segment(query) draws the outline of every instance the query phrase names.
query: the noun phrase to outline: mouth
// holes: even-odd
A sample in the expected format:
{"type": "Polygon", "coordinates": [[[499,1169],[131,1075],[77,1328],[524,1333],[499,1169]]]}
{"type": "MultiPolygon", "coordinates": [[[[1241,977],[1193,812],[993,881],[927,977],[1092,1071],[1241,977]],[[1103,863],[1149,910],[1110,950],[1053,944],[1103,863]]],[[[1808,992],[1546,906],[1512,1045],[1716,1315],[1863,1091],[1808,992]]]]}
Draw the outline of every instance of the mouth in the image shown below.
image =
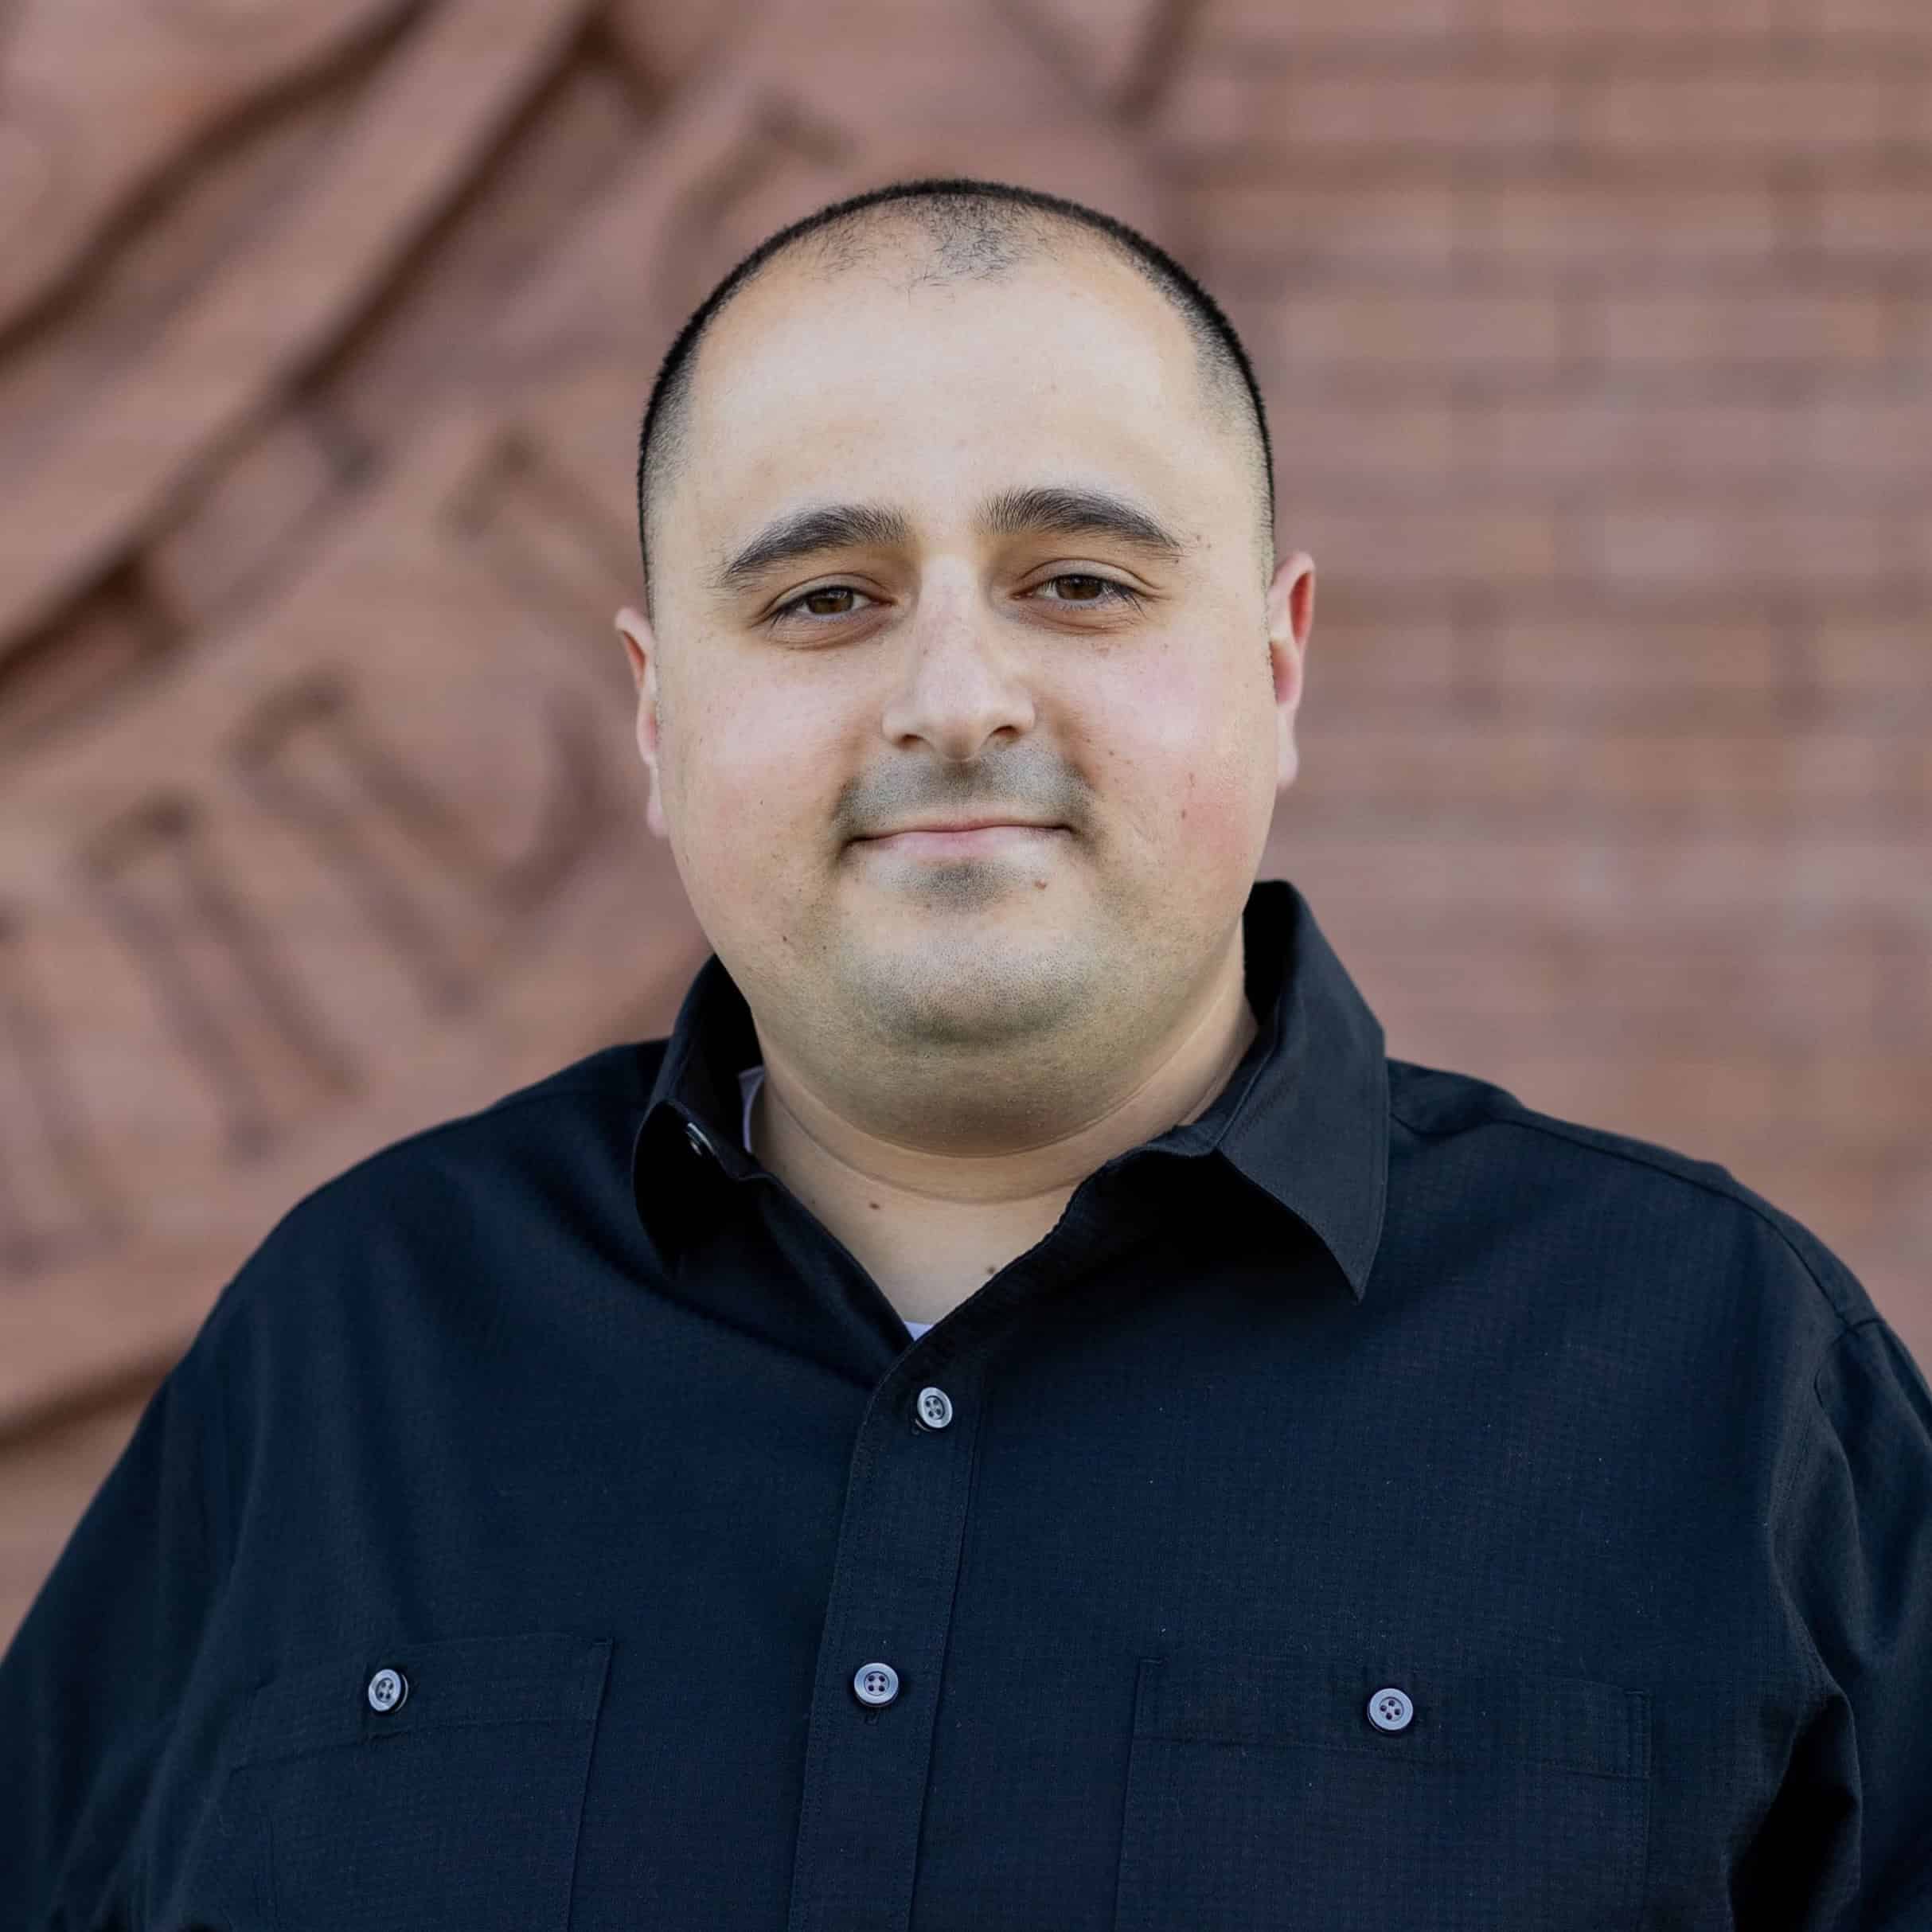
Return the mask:
{"type": "Polygon", "coordinates": [[[910,855],[936,857],[1026,849],[1066,835],[1066,827],[1005,822],[962,828],[939,828],[908,831],[856,840],[853,842],[876,851],[894,851],[910,855]]]}

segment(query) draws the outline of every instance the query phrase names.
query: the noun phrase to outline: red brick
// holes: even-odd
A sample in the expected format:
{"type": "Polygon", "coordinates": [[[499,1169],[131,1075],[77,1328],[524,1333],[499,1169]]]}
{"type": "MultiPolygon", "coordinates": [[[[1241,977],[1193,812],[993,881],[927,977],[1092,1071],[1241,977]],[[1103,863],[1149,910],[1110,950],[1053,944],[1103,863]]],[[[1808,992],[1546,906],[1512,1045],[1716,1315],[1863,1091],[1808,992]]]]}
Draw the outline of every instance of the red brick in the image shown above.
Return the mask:
{"type": "Polygon", "coordinates": [[[1423,814],[1403,827],[1332,825],[1294,817],[1295,787],[1276,815],[1276,869],[1306,881],[1313,904],[1328,904],[1366,937],[1454,919],[1467,927],[1493,921],[1556,917],[1583,930],[1654,935],[1680,929],[1685,921],[1719,920],[1773,944],[1779,933],[1860,919],[1890,919],[1922,948],[1932,942],[1932,916],[1914,883],[1923,872],[1924,835],[1920,828],[1797,830],[1790,829],[1602,827],[1587,833],[1572,827],[1434,825],[1423,814]]]}
{"type": "Polygon", "coordinates": [[[1922,790],[1910,743],[1855,730],[1796,730],[1782,720],[1751,728],[1662,732],[1598,732],[1575,767],[1579,790],[1599,798],[1606,810],[1644,810],[1674,816],[1694,816],[1702,823],[1791,822],[1813,829],[1827,820],[1850,824],[1903,822],[1918,809],[1922,790]]]}
{"type": "Polygon", "coordinates": [[[1560,303],[1553,295],[1425,294],[1357,292],[1291,294],[1278,303],[1275,342],[1289,362],[1413,364],[1443,374],[1470,365],[1546,369],[1555,366],[1563,348],[1560,303]]]}
{"type": "Polygon", "coordinates": [[[1907,513],[1913,518],[1914,550],[1918,574],[1922,581],[1919,587],[1922,596],[1932,599],[1932,515],[1926,514],[1926,505],[1921,501],[1909,501],[1905,506],[1907,513]]]}
{"type": "Polygon", "coordinates": [[[1577,115],[1576,135],[1584,148],[1611,157],[1645,158],[1675,154],[1791,159],[1864,154],[1923,140],[1924,83],[1912,75],[1817,73],[1799,67],[1777,74],[1610,74],[1585,83],[1577,115]]]}
{"type": "Polygon", "coordinates": [[[1552,152],[1558,131],[1559,88],[1555,76],[1307,71],[1255,61],[1224,65],[1209,57],[1183,74],[1162,104],[1150,131],[1157,152],[1171,162],[1239,165],[1252,172],[1333,162],[1391,171],[1404,165],[1436,168],[1453,154],[1536,156],[1552,152]]]}
{"type": "Polygon", "coordinates": [[[1672,41],[1713,38],[1747,41],[1766,35],[1778,26],[1778,0],[1622,0],[1608,8],[1599,0],[1460,0],[1460,23],[1466,34],[1493,34],[1539,41],[1581,41],[1595,44],[1625,39],[1672,41]]]}
{"type": "MultiPolygon", "coordinates": [[[[1910,949],[1879,946],[1857,929],[1765,945],[1733,931],[1663,935],[1641,942],[1606,933],[1580,940],[1562,928],[1532,923],[1492,941],[1459,927],[1372,949],[1364,972],[1400,1020],[1465,1018],[1512,1032],[1520,1047],[1618,1048],[1635,1037],[1657,1048],[1687,1044],[1851,1052],[1899,1043],[1898,974],[1916,962],[1910,949]]],[[[1922,1005],[1904,1017],[1922,1025],[1927,1017],[1922,1005]]]]}
{"type": "Polygon", "coordinates": [[[1817,829],[1664,827],[1653,831],[1608,824],[1590,831],[1526,825],[1435,823],[1425,810],[1399,824],[1330,823],[1298,809],[1298,784],[1278,806],[1263,874],[1291,876],[1302,884],[1331,931],[1345,924],[1366,943],[1454,920],[1466,928],[1529,918],[1562,919],[1583,930],[1653,935],[1680,928],[1684,921],[1716,919],[1772,939],[1797,922],[1809,930],[1856,919],[1889,919],[1911,931],[1921,949],[1932,944],[1932,913],[1916,883],[1924,871],[1924,832],[1918,827],[1817,829]]]}
{"type": "MultiPolygon", "coordinates": [[[[1888,1222],[1898,1219],[1898,1162],[1895,1157],[1874,1162],[1868,1156],[1821,1144],[1816,1134],[1802,1134],[1802,1123],[1797,1123],[1801,1134],[1787,1147],[1756,1144],[1739,1155],[1733,1171],[1742,1182],[1799,1220],[1849,1261],[1857,1245],[1882,1237],[1888,1222]]],[[[1869,1290],[1872,1282],[1857,1261],[1850,1262],[1869,1290]]],[[[1932,1164],[1919,1163],[1928,1181],[1932,1181],[1932,1164]]]]}
{"type": "Polygon", "coordinates": [[[1915,811],[1924,794],[1914,740],[1854,731],[1795,732],[1784,722],[1685,730],[1649,725],[1602,727],[1579,716],[1569,725],[1376,717],[1337,722],[1311,739],[1306,755],[1306,794],[1330,814],[1416,811],[1491,822],[1532,814],[1552,822],[1608,822],[1621,817],[1676,823],[1868,822],[1881,814],[1896,819],[1915,811]]]}
{"type": "Polygon", "coordinates": [[[1866,1149],[1879,1157],[1894,1149],[1917,1146],[1932,1114],[1932,1058],[1922,1055],[1859,1056],[1838,1053],[1817,1055],[1802,1094],[1809,1122],[1828,1143],[1847,1150],[1866,1149]]]}
{"type": "Polygon", "coordinates": [[[1932,377],[1932,304],[1922,297],[1913,299],[1904,329],[1900,356],[1910,372],[1910,380],[1921,387],[1932,377]]]}
{"type": "Polygon", "coordinates": [[[1526,1083],[1513,1089],[1531,1105],[1730,1165],[1792,1144],[1794,1130],[1818,1146],[1879,1157],[1899,1142],[1899,1128],[1926,1099],[1923,1075],[1903,1067],[1897,1055],[1869,1057],[1797,1052],[1681,1049],[1665,1056],[1633,1053],[1538,1056],[1526,1083]],[[1849,1087],[1864,1091],[1871,1104],[1862,1110],[1849,1087]]]}
{"type": "Polygon", "coordinates": [[[1439,825],[1512,816],[1548,808],[1551,793],[1551,755],[1566,735],[1504,728],[1448,719],[1394,721],[1378,718],[1335,721],[1306,734],[1300,786],[1303,810],[1316,810],[1331,825],[1427,814],[1439,825]]]}
{"type": "Polygon", "coordinates": [[[1826,259],[1866,266],[1874,263],[1922,264],[1932,228],[1932,186],[1922,181],[1897,182],[1825,182],[1806,197],[1806,217],[1801,231],[1805,244],[1826,259]]]}
{"type": "Polygon", "coordinates": [[[1313,509],[1302,520],[1295,543],[1336,576],[1370,585],[1408,584],[1446,589],[1458,585],[1512,586],[1547,582],[1555,576],[1559,560],[1555,515],[1547,509],[1391,509],[1380,514],[1324,506],[1313,509]]]}
{"type": "Polygon", "coordinates": [[[1913,484],[1922,491],[1932,479],[1932,385],[1925,385],[1895,397],[1828,396],[1815,399],[1805,412],[1809,429],[1809,453],[1823,475],[1855,486],[1868,478],[1895,486],[1913,484]]]}
{"type": "Polygon", "coordinates": [[[1676,503],[1600,509],[1578,517],[1574,556],[1580,568],[1594,581],[1653,589],[1691,589],[1750,582],[1799,591],[1844,590],[1913,580],[1926,571],[1920,519],[1906,508],[1856,513],[1782,506],[1738,506],[1693,497],[1676,503]]]}
{"type": "Polygon", "coordinates": [[[1902,306],[1899,299],[1880,292],[1813,295],[1785,287],[1754,291],[1682,292],[1659,295],[1607,294],[1591,305],[1596,343],[1610,367],[1665,362],[1729,365],[1875,364],[1899,346],[1902,306]]]}
{"type": "Polygon", "coordinates": [[[1309,744],[1322,743],[1335,721],[1356,713],[1409,707],[1437,710],[1452,700],[1458,681],[1458,652],[1454,626],[1445,619],[1328,615],[1329,599],[1318,572],[1316,615],[1307,646],[1302,730],[1309,744]]]}
{"type": "Polygon", "coordinates": [[[1268,288],[1353,281],[1363,276],[1439,276],[1449,267],[1454,228],[1454,193],[1446,182],[1361,183],[1343,181],[1316,186],[1282,180],[1224,184],[1197,193],[1196,222],[1203,238],[1198,249],[1209,281],[1268,288]]]}
{"type": "MultiPolygon", "coordinates": [[[[1364,7],[1358,0],[1298,0],[1291,21],[1294,42],[1303,45],[1329,36],[1352,46],[1365,41],[1415,39],[1425,42],[1445,37],[1460,25],[1458,14],[1465,0],[1380,0],[1373,7],[1364,7]]],[[[1278,55],[1289,40],[1280,0],[1212,0],[1197,10],[1187,33],[1190,47],[1212,49],[1224,56],[1251,47],[1278,55]]]]}
{"type": "Polygon", "coordinates": [[[1643,183],[1528,180],[1466,182],[1456,190],[1455,252],[1461,264],[1493,272],[1595,267],[1628,276],[1706,277],[1715,269],[1762,271],[1772,263],[1780,247],[1781,222],[1776,197],[1766,186],[1704,187],[1679,180],[1643,183]]]}
{"type": "Polygon", "coordinates": [[[1802,0],[1798,10],[1801,24],[1811,31],[1835,35],[1868,33],[1891,37],[1924,50],[1932,50],[1932,21],[1922,0],[1802,0]]]}
{"type": "Polygon", "coordinates": [[[1922,825],[1932,834],[1932,742],[1921,732],[1897,734],[1896,737],[1884,741],[1887,746],[1897,745],[1897,756],[1903,768],[1900,781],[1901,789],[1908,790],[1912,808],[1922,825]]]}
{"type": "Polygon", "coordinates": [[[1451,408],[1445,402],[1381,400],[1371,397],[1346,404],[1305,399],[1298,392],[1294,399],[1270,408],[1270,420],[1279,487],[1283,496],[1319,502],[1325,490],[1343,486],[1358,494],[1364,485],[1403,490],[1442,483],[1451,467],[1451,408]]]}
{"type": "Polygon", "coordinates": [[[1922,615],[1886,621],[1851,617],[1826,611],[1805,639],[1803,660],[1809,681],[1829,716],[1856,716],[1910,728],[1932,714],[1932,646],[1922,615]]]}
{"type": "Polygon", "coordinates": [[[1555,705],[1603,713],[1607,705],[1620,717],[1637,711],[1653,716],[1696,704],[1702,712],[1715,708],[1739,718],[1761,715],[1778,705],[1787,687],[1787,652],[1783,638],[1769,626],[1731,619],[1702,622],[1650,616],[1613,619],[1592,615],[1559,615],[1544,619],[1507,615],[1478,637],[1473,648],[1498,702],[1515,709],[1544,709],[1555,705]]]}
{"type": "Polygon", "coordinates": [[[1788,1148],[1790,1140],[1775,1125],[1786,1119],[1801,1056],[1707,1043],[1654,1056],[1627,1051],[1532,1047],[1510,1056],[1504,1085],[1528,1106],[1557,1117],[1659,1145],[1735,1169],[1749,1156],[1788,1148]]]}
{"type": "Polygon", "coordinates": [[[1708,482],[1809,478],[1818,436],[1815,416],[1806,404],[1753,400],[1719,401],[1699,396],[1622,398],[1592,393],[1464,400],[1455,407],[1456,463],[1462,483],[1512,491],[1559,483],[1587,488],[1652,478],[1708,482]]]}

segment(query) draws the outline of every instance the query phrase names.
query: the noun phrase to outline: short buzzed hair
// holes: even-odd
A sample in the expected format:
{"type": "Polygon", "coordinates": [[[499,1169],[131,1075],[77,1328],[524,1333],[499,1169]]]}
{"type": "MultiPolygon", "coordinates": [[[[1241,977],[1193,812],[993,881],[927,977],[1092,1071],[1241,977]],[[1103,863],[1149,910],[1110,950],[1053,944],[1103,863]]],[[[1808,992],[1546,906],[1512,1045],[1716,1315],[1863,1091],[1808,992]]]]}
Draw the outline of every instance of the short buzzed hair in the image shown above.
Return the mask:
{"type": "Polygon", "coordinates": [[[894,217],[913,223],[931,244],[931,262],[922,270],[921,281],[994,279],[1019,262],[1052,252],[1052,228],[1075,227],[1098,238],[1173,304],[1189,330],[1209,402],[1224,417],[1249,424],[1256,478],[1257,548],[1272,575],[1275,506],[1271,448],[1264,406],[1249,357],[1231,323],[1213,299],[1169,254],[1128,224],[1079,202],[1023,185],[957,176],[904,180],[828,205],[770,236],[728,273],[681,327],[662,360],[642,420],[637,467],[638,516],[646,615],[651,609],[649,506],[654,496],[661,501],[688,455],[695,349],[726,302],[776,257],[810,242],[822,267],[833,271],[853,266],[874,247],[873,232],[894,217]]]}

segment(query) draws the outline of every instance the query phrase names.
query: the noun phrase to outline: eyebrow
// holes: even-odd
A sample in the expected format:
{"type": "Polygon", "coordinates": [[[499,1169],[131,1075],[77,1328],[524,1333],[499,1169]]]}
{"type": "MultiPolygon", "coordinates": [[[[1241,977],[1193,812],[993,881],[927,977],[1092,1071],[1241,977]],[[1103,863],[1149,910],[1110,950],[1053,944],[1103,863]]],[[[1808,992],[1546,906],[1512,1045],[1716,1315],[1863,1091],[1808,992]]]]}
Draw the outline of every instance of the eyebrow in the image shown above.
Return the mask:
{"type": "MultiPolygon", "coordinates": [[[[1107,536],[1162,562],[1177,563],[1195,546],[1169,529],[1147,509],[1104,490],[1061,486],[1036,486],[997,492],[980,505],[974,527],[983,537],[1033,534],[1107,536]]],[[[904,513],[887,505],[846,503],[810,506],[775,518],[714,572],[709,582],[714,592],[727,595],[745,590],[775,567],[835,548],[904,545],[912,539],[912,525],[904,513]]]]}

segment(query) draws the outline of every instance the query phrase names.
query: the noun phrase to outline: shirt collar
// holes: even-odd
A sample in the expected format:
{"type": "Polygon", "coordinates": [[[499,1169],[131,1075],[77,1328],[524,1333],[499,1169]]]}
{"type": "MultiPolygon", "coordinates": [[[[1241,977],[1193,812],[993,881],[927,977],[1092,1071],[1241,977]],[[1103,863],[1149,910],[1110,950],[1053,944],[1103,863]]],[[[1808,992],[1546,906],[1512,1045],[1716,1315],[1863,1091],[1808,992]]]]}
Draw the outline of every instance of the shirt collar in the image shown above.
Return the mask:
{"type": "MultiPolygon", "coordinates": [[[[1202,1116],[1147,1143],[1188,1156],[1216,1155],[1311,1230],[1337,1263],[1356,1302],[1364,1298],[1385,1216],[1389,1141],[1388,1095],[1384,1030],[1320,930],[1304,897],[1290,881],[1256,881],[1243,910],[1246,988],[1259,1030],[1243,1059],[1202,1116]]],[[[715,952],[699,968],[681,1003],[632,1143],[633,1200],[652,1245],[670,1263],[714,1188],[763,1171],[741,1143],[740,1071],[758,1062],[762,1052],[747,1002],[715,952]],[[659,1185],[640,1185],[647,1170],[659,1185]]]]}

